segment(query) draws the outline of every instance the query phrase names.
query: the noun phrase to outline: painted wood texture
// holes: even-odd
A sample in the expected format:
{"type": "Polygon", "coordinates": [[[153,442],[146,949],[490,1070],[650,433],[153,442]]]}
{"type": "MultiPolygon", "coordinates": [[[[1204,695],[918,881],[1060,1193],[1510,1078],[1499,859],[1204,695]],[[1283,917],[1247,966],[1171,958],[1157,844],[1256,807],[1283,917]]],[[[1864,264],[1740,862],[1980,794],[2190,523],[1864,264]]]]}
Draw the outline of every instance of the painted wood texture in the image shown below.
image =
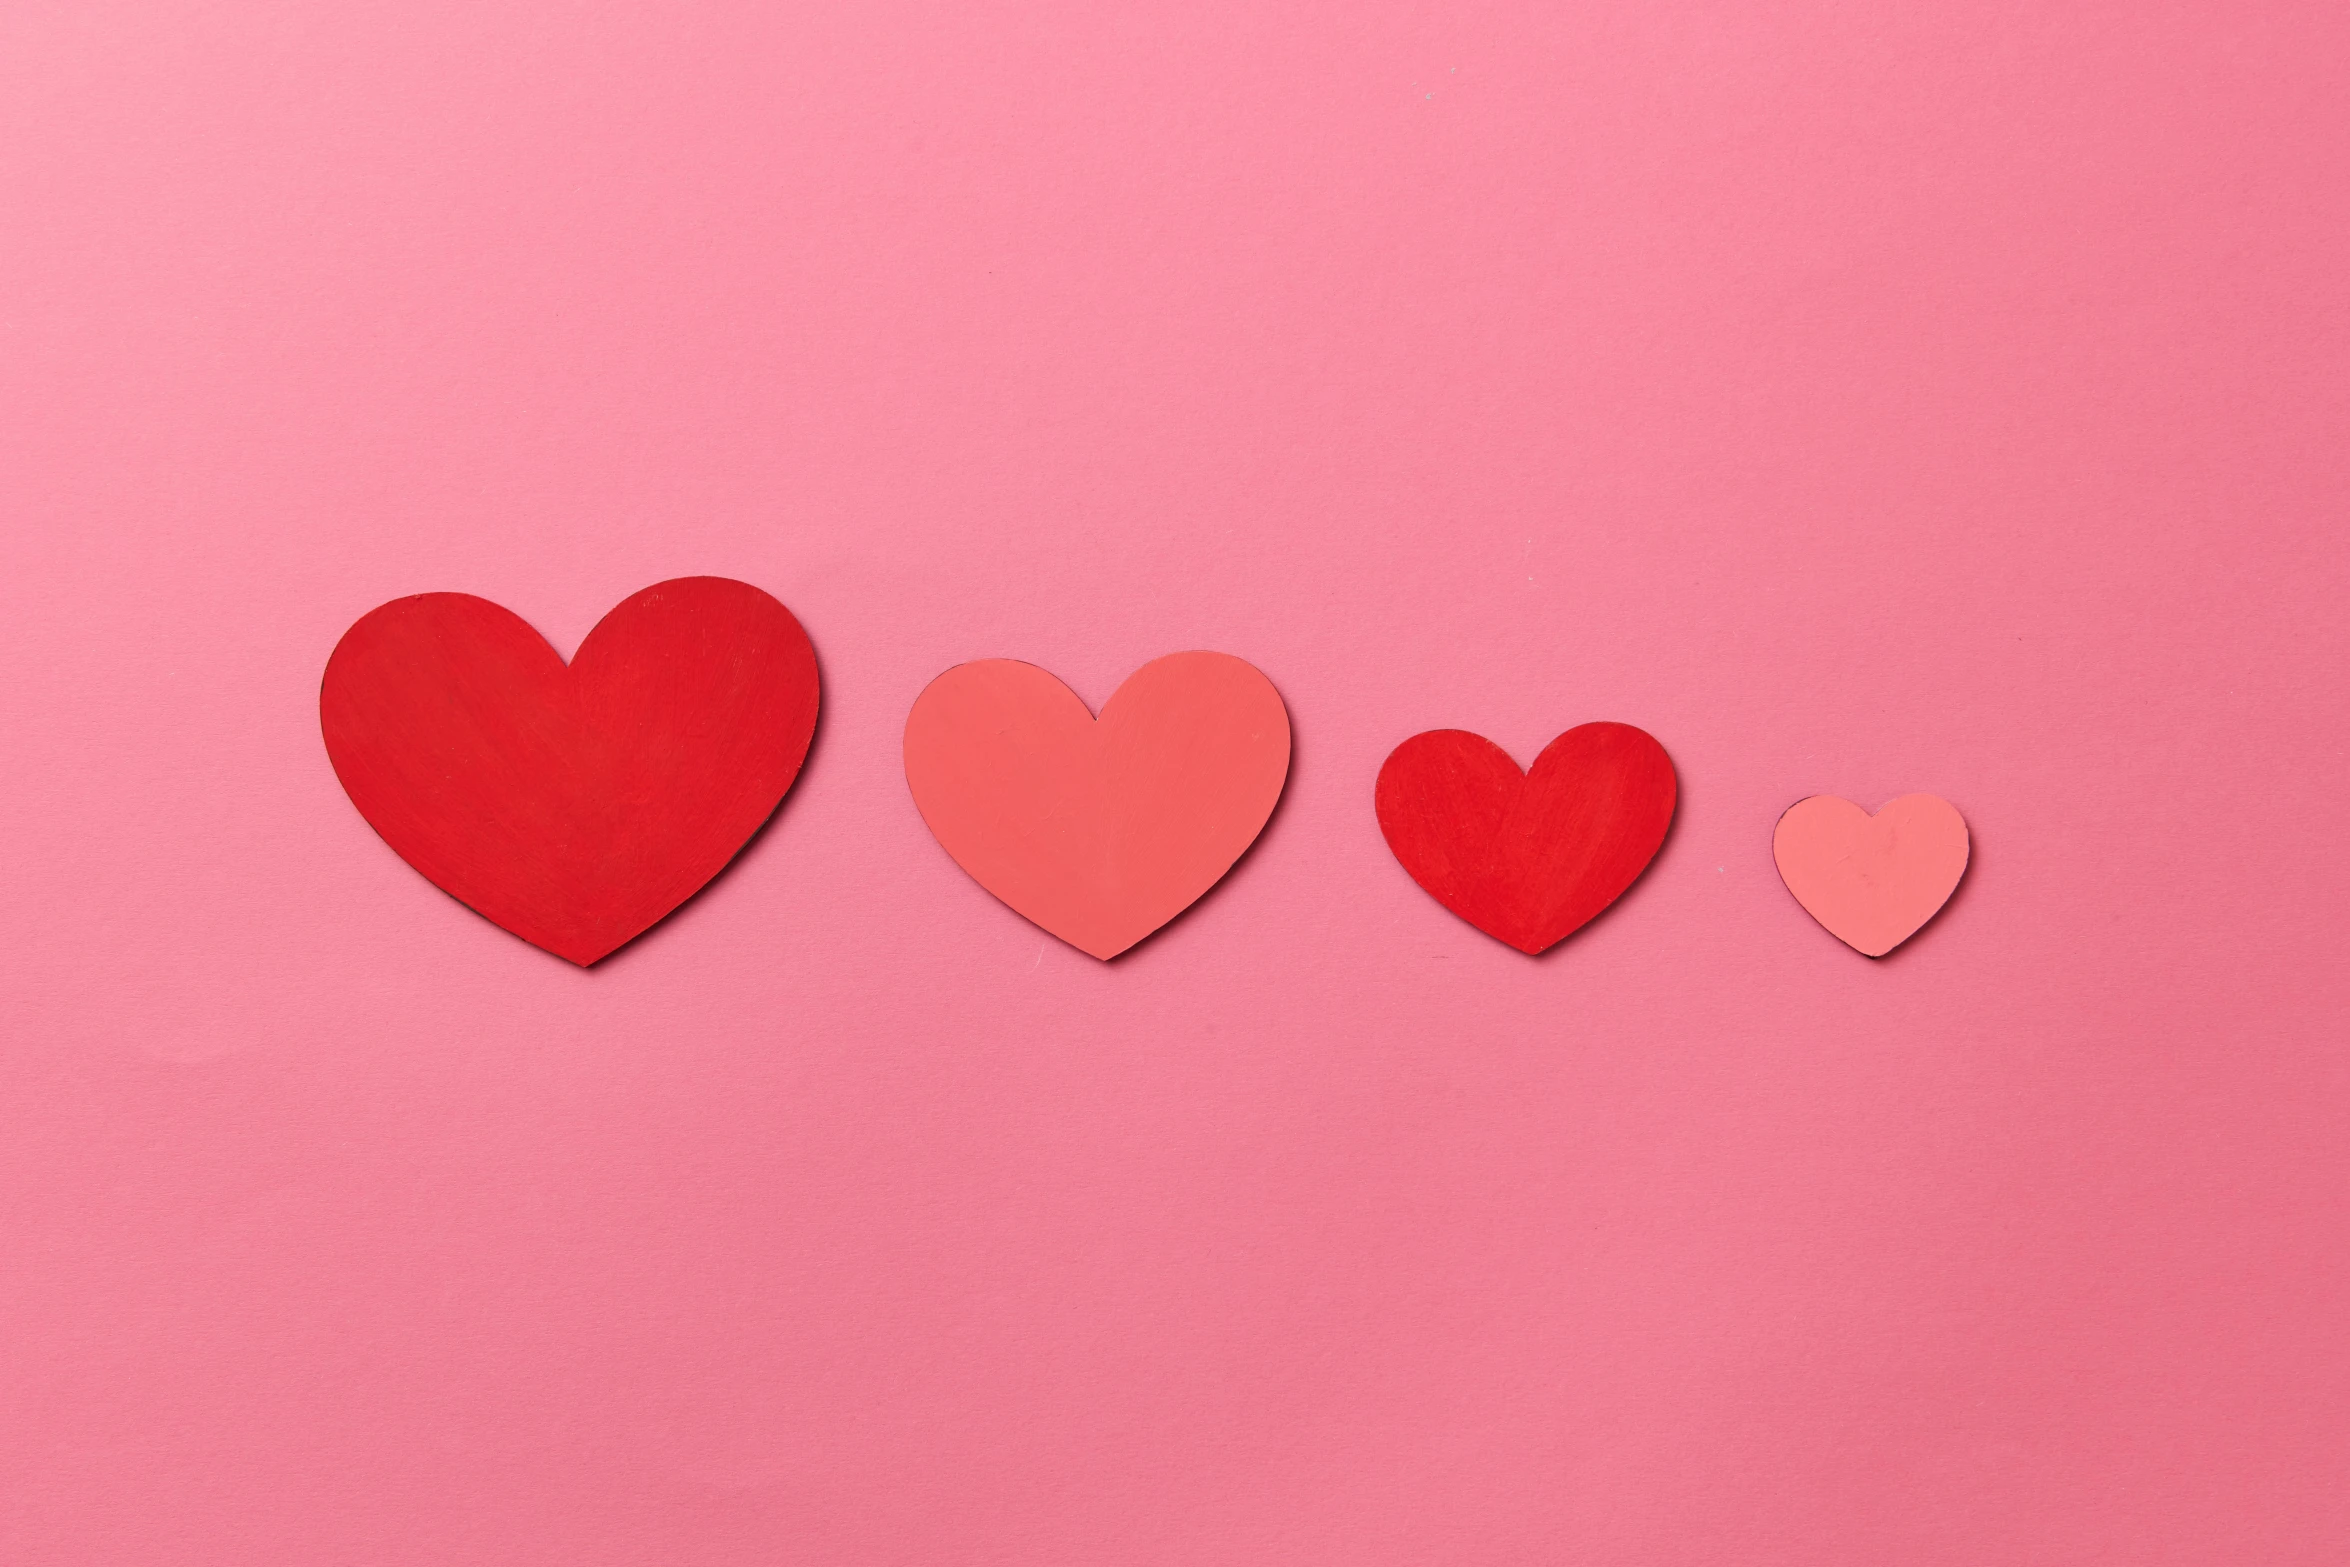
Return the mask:
{"type": "Polygon", "coordinates": [[[917,807],[940,844],[973,879],[1013,909],[1070,945],[1105,961],[1128,949],[1189,907],[1223,877],[1263,830],[1286,782],[1292,740],[1285,708],[1269,679],[1239,657],[1197,650],[1160,657],[1130,675],[1095,716],[1074,692],[1049,672],[1024,662],[991,658],[957,666],[935,679],[913,704],[904,733],[905,774],[917,807]]]}
{"type": "Polygon", "coordinates": [[[593,964],[661,920],[716,875],[772,814],[800,771],[817,719],[820,680],[810,639],[785,606],[755,587],[727,579],[696,576],[659,583],[626,599],[593,628],[569,665],[524,620],[490,601],[456,592],[418,595],[384,604],[352,625],[329,658],[320,695],[321,726],[331,763],[355,806],[396,853],[434,884],[512,933],[582,966],[593,964]]]}
{"type": "Polygon", "coordinates": [[[1445,729],[1414,735],[1389,754],[1374,789],[1377,818],[1390,848],[1406,871],[1440,904],[1484,932],[1528,954],[1540,954],[1594,918],[1635,882],[1664,841],[1675,806],[1678,785],[1670,759],[1653,737],[1630,725],[1603,722],[1581,725],[1555,737],[1526,772],[1499,746],[1474,733],[1445,729]]]}
{"type": "Polygon", "coordinates": [[[1773,853],[1783,880],[1798,902],[1831,934],[1869,957],[1881,957],[1906,941],[1942,909],[1965,874],[1971,851],[1969,830],[1957,809],[1936,795],[1912,794],[1893,800],[1873,815],[1849,800],[1825,795],[1806,798],[1784,813],[1774,830],[1773,853]]]}

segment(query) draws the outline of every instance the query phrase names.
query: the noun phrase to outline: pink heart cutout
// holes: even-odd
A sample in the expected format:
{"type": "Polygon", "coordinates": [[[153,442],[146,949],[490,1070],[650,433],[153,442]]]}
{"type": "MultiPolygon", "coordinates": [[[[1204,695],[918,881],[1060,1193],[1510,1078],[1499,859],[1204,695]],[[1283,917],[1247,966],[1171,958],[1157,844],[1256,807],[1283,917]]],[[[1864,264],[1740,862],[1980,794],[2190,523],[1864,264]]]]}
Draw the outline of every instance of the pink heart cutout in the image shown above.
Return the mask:
{"type": "Polygon", "coordinates": [[[1285,707],[1266,676],[1241,659],[1213,652],[1183,652],[1156,659],[1127,678],[1095,717],[1071,689],[1046,670],[1016,660],[986,659],[951,668],[925,688],[909,714],[904,737],[905,773],[918,810],[942,846],[981,886],[1038,926],[1099,959],[1115,957],[1175,917],[1221,879],[1261,832],[1284,786],[1292,742],[1285,707]]]}
{"type": "Polygon", "coordinates": [[[1828,931],[1866,956],[1880,957],[1908,939],[1941,909],[1962,879],[1969,859],[1969,830],[1956,808],[1934,795],[1914,794],[1895,799],[1873,815],[1848,800],[1826,795],[1810,797],[1790,808],[1775,827],[1773,851],[1780,874],[1797,901],[1828,931]]]}

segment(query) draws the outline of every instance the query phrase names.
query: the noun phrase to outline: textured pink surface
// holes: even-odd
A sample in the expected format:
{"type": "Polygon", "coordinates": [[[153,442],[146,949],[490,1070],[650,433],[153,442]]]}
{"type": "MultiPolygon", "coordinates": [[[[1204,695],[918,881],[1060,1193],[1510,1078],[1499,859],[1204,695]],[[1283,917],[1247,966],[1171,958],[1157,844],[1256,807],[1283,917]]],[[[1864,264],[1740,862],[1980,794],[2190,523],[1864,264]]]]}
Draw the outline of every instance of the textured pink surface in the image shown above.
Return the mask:
{"type": "Polygon", "coordinates": [[[1104,961],[1124,952],[1188,908],[1220,880],[1258,837],[1278,801],[1289,766],[1292,731],[1280,695],[1253,665],[1227,654],[1192,649],[1155,658],[1121,682],[1097,713],[1052,673],[1013,658],[975,660],[946,671],[924,688],[908,716],[903,742],[907,787],[927,827],[979,886],[1072,946],[1104,961]]]}
{"type": "Polygon", "coordinates": [[[0,1561],[16,1564],[1525,1564],[2336,1564],[2350,1529],[2350,988],[2345,727],[2350,21],[2337,3],[1567,4],[361,4],[89,2],[8,7],[0,50],[0,1561]],[[701,899],[587,974],[491,929],[400,864],[341,797],[315,727],[319,670],[343,627],[392,595],[452,588],[509,605],[568,651],[626,593],[694,571],[756,582],[802,617],[824,662],[825,718],[775,825],[701,899]],[[1233,651],[1274,679],[1297,727],[1292,783],[1257,848],[1190,916],[1105,967],[973,892],[906,798],[898,735],[922,685],[964,658],[1030,658],[1097,703],[1144,658],[1182,646],[1233,651]],[[1532,963],[1434,909],[1387,854],[1370,809],[1379,760],[1416,730],[1470,727],[1519,754],[1603,716],[1656,734],[1685,790],[1657,863],[1605,918],[1532,963]],[[1768,845],[1790,799],[1930,789],[1967,814],[1977,861],[1931,933],[1875,965],[1836,950],[1783,892],[1768,845]]]}

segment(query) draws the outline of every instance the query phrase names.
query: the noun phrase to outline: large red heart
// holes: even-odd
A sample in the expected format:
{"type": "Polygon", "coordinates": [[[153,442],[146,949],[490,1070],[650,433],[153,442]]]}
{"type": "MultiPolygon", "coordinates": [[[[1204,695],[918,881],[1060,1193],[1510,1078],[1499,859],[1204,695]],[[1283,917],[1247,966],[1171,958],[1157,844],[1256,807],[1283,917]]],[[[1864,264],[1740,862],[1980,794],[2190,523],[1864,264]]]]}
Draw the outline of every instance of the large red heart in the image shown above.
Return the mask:
{"type": "Polygon", "coordinates": [[[1239,658],[1210,651],[1160,657],[1129,676],[1095,717],[1069,687],[1037,666],[1006,659],[981,660],[948,670],[923,690],[908,718],[904,738],[905,773],[917,807],[945,850],[980,884],[1023,916],[1088,954],[1107,960],[1140,941],[1206,893],[1248,849],[1267,821],[1286,781],[1291,736],[1284,704],[1266,676],[1239,658]]]}
{"type": "Polygon", "coordinates": [[[1421,733],[1400,744],[1383,765],[1375,789],[1377,817],[1391,849],[1408,873],[1441,904],[1479,929],[1529,954],[1538,954],[1588,922],[1632,885],[1662,845],[1678,794],[1674,769],[1662,747],[1643,730],[1617,723],[1591,723],[1558,735],[1525,773],[1504,750],[1479,735],[1453,729],[1421,733]]]}
{"type": "Polygon", "coordinates": [[[798,774],[811,740],[820,698],[815,652],[796,618],[770,595],[742,582],[699,576],[660,583],[626,599],[593,628],[569,665],[513,612],[469,594],[433,593],[396,600],[366,614],[346,632],[328,661],[320,696],[321,725],[332,766],[359,812],[403,859],[435,884],[505,929],[582,966],[594,963],[659,921],[716,875],[774,811],[798,774]]]}

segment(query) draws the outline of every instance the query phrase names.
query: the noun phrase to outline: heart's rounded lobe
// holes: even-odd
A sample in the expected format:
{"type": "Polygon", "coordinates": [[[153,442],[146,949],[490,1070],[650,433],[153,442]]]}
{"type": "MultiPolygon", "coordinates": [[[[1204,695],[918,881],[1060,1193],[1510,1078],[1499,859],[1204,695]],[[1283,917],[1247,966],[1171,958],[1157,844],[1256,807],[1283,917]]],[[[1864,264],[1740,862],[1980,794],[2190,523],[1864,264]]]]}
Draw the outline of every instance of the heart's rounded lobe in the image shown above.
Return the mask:
{"type": "Polygon", "coordinates": [[[1675,771],[1661,745],[1635,726],[1603,722],[1580,725],[1554,738],[1527,772],[1493,742],[1467,731],[1439,730],[1415,735],[1397,747],[1380,770],[1375,791],[1376,815],[1392,852],[1414,880],[1443,906],[1489,935],[1530,954],[1539,954],[1591,920],[1632,885],[1662,845],[1678,797],[1675,771]]]}
{"type": "Polygon", "coordinates": [[[1213,652],[1183,652],[1156,659],[1127,678],[1095,717],[1069,687],[1042,668],[1012,659],[987,659],[956,666],[926,686],[908,716],[904,737],[905,776],[918,809],[943,848],[981,886],[1043,929],[1099,959],[1115,957],[1175,917],[1222,878],[1262,831],[1286,782],[1291,739],[1285,707],[1268,678],[1240,658],[1213,652]]]}
{"type": "Polygon", "coordinates": [[[663,582],[629,597],[593,628],[569,665],[513,612],[469,594],[431,593],[393,601],[369,613],[348,629],[328,661],[320,696],[321,727],[332,766],[356,807],[393,850],[430,881],[505,929],[578,964],[593,964],[664,917],[719,872],[775,810],[805,760],[819,708],[819,679],[813,648],[796,618],[766,592],[730,579],[699,577],[663,582]]]}

